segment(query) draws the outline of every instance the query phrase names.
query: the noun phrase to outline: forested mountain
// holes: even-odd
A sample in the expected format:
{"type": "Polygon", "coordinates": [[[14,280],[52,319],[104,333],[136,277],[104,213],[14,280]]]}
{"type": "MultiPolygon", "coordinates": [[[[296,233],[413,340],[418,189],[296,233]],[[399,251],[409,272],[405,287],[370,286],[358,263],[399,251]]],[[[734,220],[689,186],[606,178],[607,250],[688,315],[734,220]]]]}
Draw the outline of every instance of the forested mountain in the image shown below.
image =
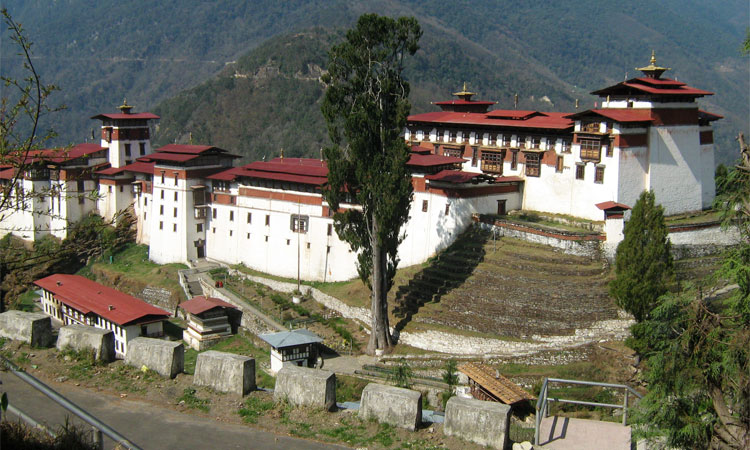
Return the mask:
{"type": "MultiPolygon", "coordinates": [[[[498,107],[513,107],[513,94],[518,93],[522,107],[549,110],[573,110],[574,99],[579,98],[583,109],[594,105],[588,92],[636,75],[634,67],[647,64],[651,49],[655,49],[659,63],[675,69],[666,75],[717,93],[700,101],[704,108],[727,117],[716,124],[720,160],[726,161],[737,154],[733,137],[739,131],[749,132],[750,100],[748,60],[738,54],[749,18],[745,0],[709,2],[694,0],[607,2],[588,0],[549,2],[537,0],[522,2],[480,0],[447,2],[433,0],[375,1],[311,0],[268,1],[192,0],[151,2],[142,4],[112,0],[89,2],[82,0],[7,0],[3,3],[24,26],[35,45],[35,63],[46,81],[59,84],[62,90],[53,100],[68,105],[67,111],[55,115],[48,124],[60,134],[59,143],[82,142],[97,124],[87,119],[94,114],[113,111],[125,96],[139,110],[157,110],[163,117],[156,137],[160,143],[189,140],[216,145],[257,158],[283,147],[293,154],[317,155],[326,133],[318,106],[323,87],[316,80],[320,69],[325,69],[325,49],[363,12],[417,16],[425,31],[420,50],[408,69],[414,112],[430,110],[429,102],[447,99],[464,81],[483,99],[499,101],[498,107]]],[[[18,60],[6,34],[1,43],[0,73],[14,75],[18,60]]]]}

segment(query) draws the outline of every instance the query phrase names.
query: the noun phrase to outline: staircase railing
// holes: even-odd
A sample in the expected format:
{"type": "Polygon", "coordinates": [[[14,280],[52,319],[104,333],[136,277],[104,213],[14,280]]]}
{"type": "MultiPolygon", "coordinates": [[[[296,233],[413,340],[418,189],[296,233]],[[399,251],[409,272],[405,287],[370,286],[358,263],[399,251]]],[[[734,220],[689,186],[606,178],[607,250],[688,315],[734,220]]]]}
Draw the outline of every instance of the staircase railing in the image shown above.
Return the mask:
{"type": "Polygon", "coordinates": [[[627,418],[629,403],[629,394],[632,394],[639,399],[643,396],[628,385],[588,381],[551,378],[545,378],[541,388],[536,406],[535,435],[535,445],[540,442],[540,435],[541,422],[543,418],[549,416],[549,402],[569,403],[588,406],[603,407],[623,410],[622,421],[622,425],[627,425],[627,418]],[[584,401],[549,397],[549,383],[560,383],[620,389],[624,390],[623,404],[614,404],[584,401]]]}

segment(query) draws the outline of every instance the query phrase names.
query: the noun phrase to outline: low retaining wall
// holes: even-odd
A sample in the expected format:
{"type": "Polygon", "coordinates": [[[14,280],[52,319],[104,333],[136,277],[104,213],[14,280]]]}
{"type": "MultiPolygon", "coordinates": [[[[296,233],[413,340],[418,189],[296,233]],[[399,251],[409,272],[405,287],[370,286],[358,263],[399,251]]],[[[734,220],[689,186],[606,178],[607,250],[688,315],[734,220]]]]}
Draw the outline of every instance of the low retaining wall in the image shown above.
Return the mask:
{"type": "Polygon", "coordinates": [[[455,436],[481,445],[503,450],[507,446],[511,411],[511,406],[496,402],[483,401],[472,398],[452,397],[447,402],[445,413],[445,419],[443,431],[446,436],[455,436]]]}
{"type": "Polygon", "coordinates": [[[50,316],[43,313],[36,313],[11,310],[0,314],[0,337],[23,341],[35,347],[50,347],[54,341],[50,316]]]}
{"type": "Polygon", "coordinates": [[[555,231],[539,229],[510,222],[501,220],[495,220],[491,222],[486,222],[481,219],[477,219],[480,227],[489,230],[495,230],[496,236],[500,237],[504,236],[516,238],[557,248],[568,254],[593,258],[599,257],[600,253],[600,245],[606,238],[603,234],[591,233],[591,234],[555,231]]]}
{"type": "Polygon", "coordinates": [[[184,372],[184,344],[177,342],[173,342],[150,338],[139,337],[133,339],[128,342],[128,349],[125,358],[126,364],[140,368],[144,366],[166,377],[173,378],[178,374],[184,372]]]}
{"type": "Polygon", "coordinates": [[[300,367],[286,364],[277,374],[273,398],[277,401],[287,401],[296,406],[307,406],[323,408],[329,410],[335,406],[336,390],[335,373],[318,369],[300,367]]]}
{"type": "Polygon", "coordinates": [[[115,360],[115,344],[114,333],[110,330],[106,330],[84,325],[76,324],[65,326],[60,328],[56,346],[58,350],[62,350],[70,348],[76,351],[89,351],[93,350],[95,359],[107,362],[115,360]]]}
{"type": "Polygon", "coordinates": [[[256,388],[255,377],[255,359],[245,356],[215,351],[206,351],[198,355],[193,383],[197,385],[210,387],[218,391],[233,393],[242,396],[256,388]]]}
{"type": "Polygon", "coordinates": [[[373,419],[395,426],[411,430],[415,430],[421,422],[422,414],[422,394],[417,391],[374,383],[370,383],[364,389],[362,393],[360,410],[359,414],[364,420],[373,419]]]}
{"type": "Polygon", "coordinates": [[[717,223],[686,225],[677,225],[668,227],[668,236],[671,243],[672,255],[675,260],[699,257],[707,255],[719,253],[728,247],[739,244],[741,237],[739,231],[736,227],[731,227],[723,230],[718,222],[717,223]]]}

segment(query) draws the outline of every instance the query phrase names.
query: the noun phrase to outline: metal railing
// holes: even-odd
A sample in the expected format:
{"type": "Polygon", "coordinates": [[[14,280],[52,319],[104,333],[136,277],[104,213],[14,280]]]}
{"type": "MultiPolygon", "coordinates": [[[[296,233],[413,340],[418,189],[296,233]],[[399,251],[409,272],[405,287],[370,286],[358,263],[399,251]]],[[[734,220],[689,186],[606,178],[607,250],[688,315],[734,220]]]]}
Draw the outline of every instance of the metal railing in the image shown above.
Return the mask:
{"type": "MultiPolygon", "coordinates": [[[[10,373],[14,375],[48,397],[68,411],[74,414],[87,423],[92,426],[94,443],[99,449],[103,449],[103,442],[102,435],[106,435],[121,447],[133,450],[141,450],[141,449],[115,430],[75,404],[36,378],[23,371],[10,361],[5,358],[0,356],[0,363],[7,367],[10,373]]],[[[24,420],[31,419],[28,423],[32,426],[39,427],[38,423],[26,415],[18,411],[10,410],[20,418],[24,420]]]]}
{"type": "Polygon", "coordinates": [[[589,406],[595,406],[623,410],[622,421],[623,426],[627,425],[627,415],[629,404],[629,394],[632,393],[638,400],[643,396],[628,385],[588,381],[574,380],[551,378],[545,378],[541,388],[536,406],[536,411],[534,444],[539,444],[540,440],[540,428],[543,417],[548,417],[549,411],[549,407],[548,403],[552,401],[589,406]],[[616,389],[623,389],[624,393],[623,404],[613,404],[574,400],[549,397],[548,392],[548,387],[549,383],[561,383],[600,387],[616,389]]]}

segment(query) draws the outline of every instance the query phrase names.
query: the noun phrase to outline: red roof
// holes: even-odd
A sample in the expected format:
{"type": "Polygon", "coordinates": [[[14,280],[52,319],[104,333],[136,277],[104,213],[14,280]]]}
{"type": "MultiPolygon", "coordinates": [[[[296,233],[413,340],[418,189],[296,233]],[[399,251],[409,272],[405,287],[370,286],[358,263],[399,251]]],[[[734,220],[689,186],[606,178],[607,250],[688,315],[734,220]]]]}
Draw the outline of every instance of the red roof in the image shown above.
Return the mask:
{"type": "Polygon", "coordinates": [[[60,163],[65,162],[93,154],[98,152],[108,150],[98,144],[88,143],[84,143],[68,148],[45,149],[37,150],[33,150],[28,153],[25,163],[40,162],[47,162],[60,163]]]}
{"type": "Polygon", "coordinates": [[[588,110],[566,116],[569,118],[574,119],[587,116],[594,114],[619,122],[650,122],[653,120],[650,110],[640,109],[596,109],[592,110],[588,110]]]}
{"type": "Polygon", "coordinates": [[[328,169],[326,163],[317,159],[297,158],[275,158],[271,162],[257,161],[238,168],[229,169],[207,177],[209,179],[231,181],[241,177],[247,177],[291,182],[321,186],[327,182],[328,169]]]}
{"type": "Polygon", "coordinates": [[[164,161],[179,162],[183,162],[195,159],[201,156],[200,154],[184,153],[176,153],[159,152],[137,158],[138,160],[143,162],[154,161],[164,161]]]}
{"type": "Polygon", "coordinates": [[[125,325],[146,319],[157,319],[169,317],[169,313],[136,298],[78,275],[55,274],[35,281],[36,285],[54,294],[55,298],[85,314],[92,312],[118,325],[125,325]]]}
{"type": "Polygon", "coordinates": [[[412,115],[407,118],[408,122],[417,122],[447,124],[491,126],[521,128],[540,128],[565,130],[573,127],[573,122],[565,117],[568,113],[549,112],[520,115],[529,111],[512,111],[495,110],[485,113],[477,113],[442,111],[412,115]]]}
{"type": "Polygon", "coordinates": [[[470,100],[459,99],[455,100],[444,101],[436,102],[432,104],[439,105],[493,105],[497,103],[493,101],[476,101],[470,100]]]}
{"type": "Polygon", "coordinates": [[[471,182],[475,179],[478,181],[505,182],[523,181],[522,178],[513,176],[505,177],[497,177],[483,173],[473,172],[467,172],[455,170],[443,170],[435,174],[425,176],[426,180],[460,184],[471,182]]]}
{"type": "Polygon", "coordinates": [[[466,162],[463,158],[439,155],[431,154],[412,153],[406,165],[412,166],[425,167],[462,163],[466,162]]]}
{"type": "Polygon", "coordinates": [[[724,118],[724,116],[709,112],[701,110],[698,111],[699,115],[699,118],[705,120],[709,121],[713,121],[718,120],[724,118]]]}
{"type": "Polygon", "coordinates": [[[129,119],[138,120],[160,119],[160,117],[154,114],[147,112],[142,113],[108,113],[96,115],[91,117],[91,119],[105,119],[125,120],[129,119]]]}
{"type": "Polygon", "coordinates": [[[168,144],[156,150],[156,152],[173,153],[199,154],[207,151],[213,149],[222,150],[217,147],[202,145],[171,144],[168,144]]]}
{"type": "Polygon", "coordinates": [[[648,94],[677,96],[698,97],[714,94],[711,92],[695,88],[688,86],[684,83],[679,82],[667,78],[663,79],[657,79],[641,77],[632,79],[592,92],[593,95],[605,96],[611,94],[625,94],[633,90],[648,94]]]}
{"type": "Polygon", "coordinates": [[[100,170],[97,173],[101,175],[115,175],[124,172],[129,172],[149,174],[154,174],[154,162],[137,161],[127,165],[117,168],[113,168],[111,167],[106,169],[100,170]]]}
{"type": "Polygon", "coordinates": [[[602,210],[629,210],[632,208],[627,205],[619,203],[612,201],[608,201],[599,203],[594,206],[602,210]]]}
{"type": "Polygon", "coordinates": [[[179,307],[192,314],[196,315],[218,307],[225,308],[231,308],[236,309],[236,307],[217,298],[200,296],[198,296],[179,304],[179,307]]]}
{"type": "Polygon", "coordinates": [[[0,172],[0,179],[5,179],[9,180],[13,178],[15,174],[15,170],[13,167],[6,169],[1,169],[0,172]]]}

